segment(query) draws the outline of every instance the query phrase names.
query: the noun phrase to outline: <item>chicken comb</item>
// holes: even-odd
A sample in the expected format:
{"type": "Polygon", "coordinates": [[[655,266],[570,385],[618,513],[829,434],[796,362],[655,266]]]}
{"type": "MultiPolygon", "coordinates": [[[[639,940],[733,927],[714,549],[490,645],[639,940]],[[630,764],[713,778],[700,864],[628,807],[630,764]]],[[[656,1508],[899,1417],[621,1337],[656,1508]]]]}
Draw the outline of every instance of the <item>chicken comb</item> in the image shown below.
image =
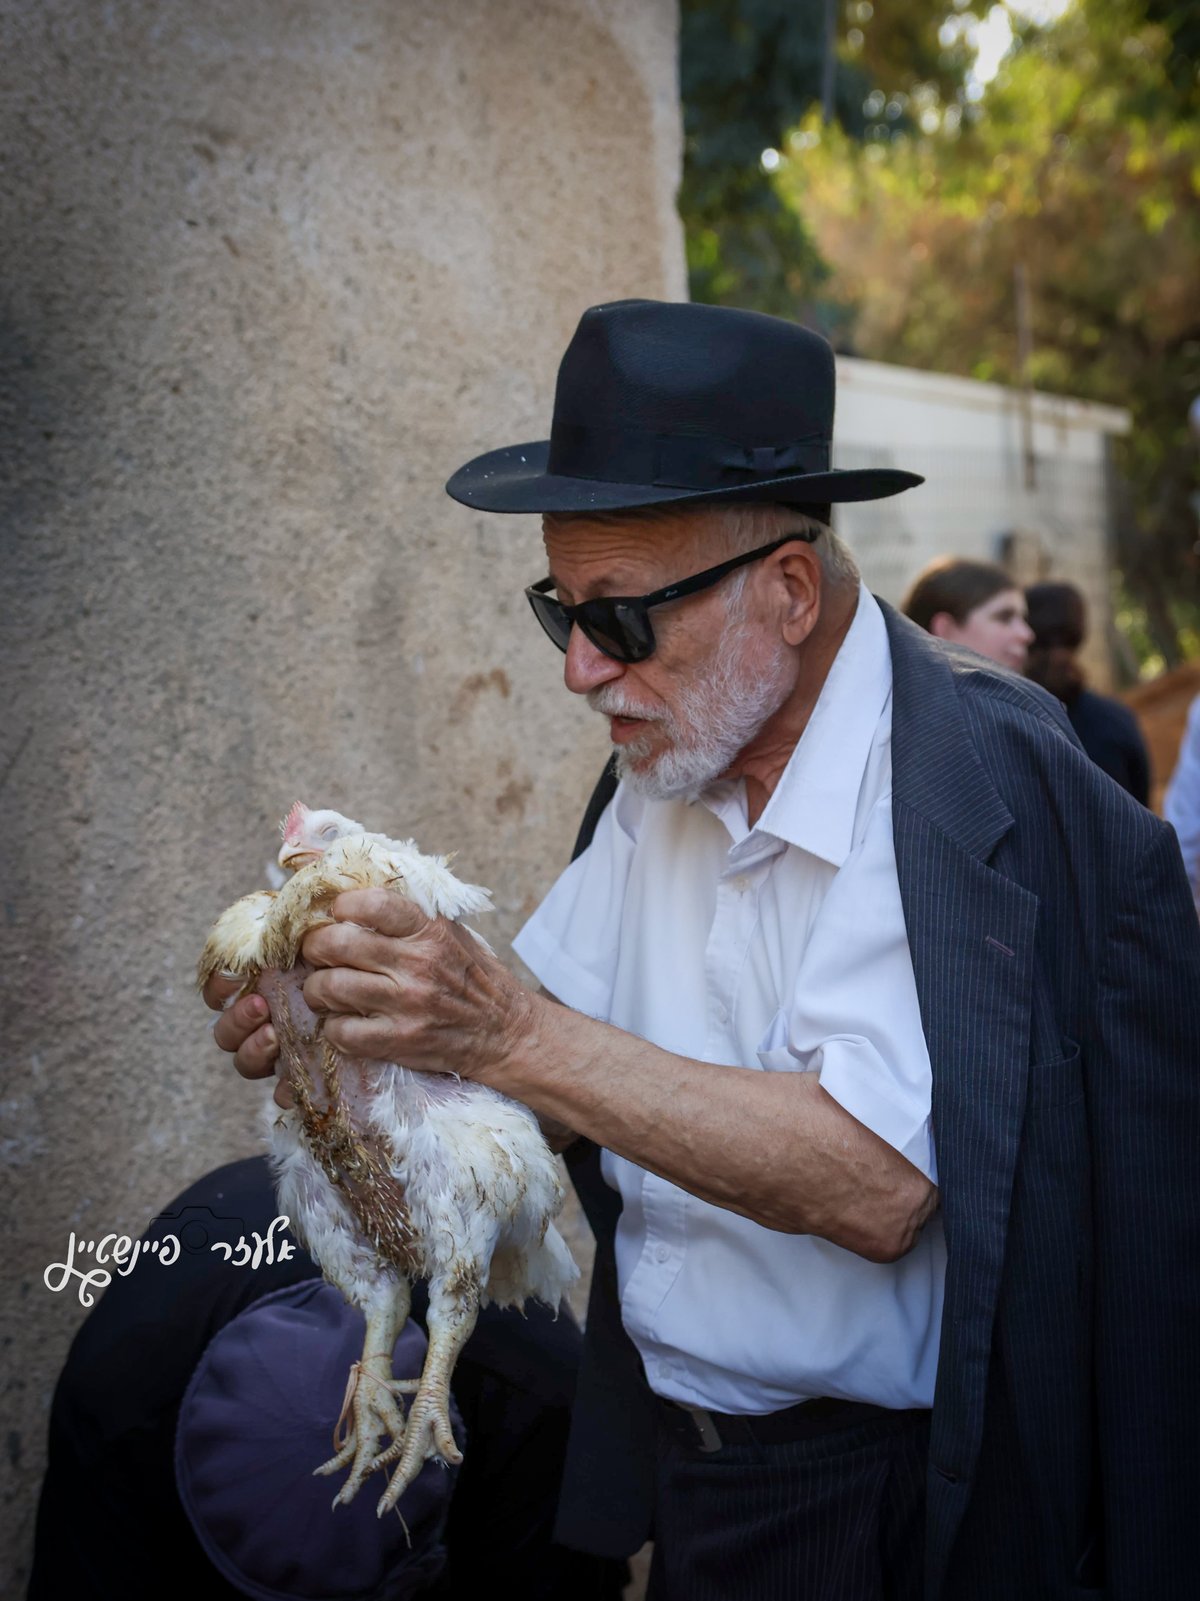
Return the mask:
{"type": "Polygon", "coordinates": [[[310,809],[297,799],[293,804],[287,815],[279,825],[281,837],[287,839],[290,832],[294,829],[298,830],[302,825],[305,818],[309,815],[310,809]]]}

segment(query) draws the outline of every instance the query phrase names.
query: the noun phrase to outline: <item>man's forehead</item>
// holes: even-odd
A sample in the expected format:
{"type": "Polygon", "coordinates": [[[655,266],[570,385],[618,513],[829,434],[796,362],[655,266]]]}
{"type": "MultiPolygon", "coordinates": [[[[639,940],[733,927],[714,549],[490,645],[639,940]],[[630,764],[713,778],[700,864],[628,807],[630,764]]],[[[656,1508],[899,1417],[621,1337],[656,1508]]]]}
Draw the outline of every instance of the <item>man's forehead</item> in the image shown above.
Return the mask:
{"type": "Polygon", "coordinates": [[[684,509],[673,508],[650,514],[643,512],[610,513],[594,516],[575,514],[568,516],[549,514],[543,516],[543,537],[548,550],[582,554],[601,549],[616,548],[647,552],[709,544],[725,520],[724,513],[710,506],[684,509]]]}
{"type": "Polygon", "coordinates": [[[543,527],[549,570],[559,588],[568,590],[577,599],[606,594],[645,593],[712,563],[716,542],[711,508],[658,516],[608,515],[601,517],[544,517],[543,527]]]}

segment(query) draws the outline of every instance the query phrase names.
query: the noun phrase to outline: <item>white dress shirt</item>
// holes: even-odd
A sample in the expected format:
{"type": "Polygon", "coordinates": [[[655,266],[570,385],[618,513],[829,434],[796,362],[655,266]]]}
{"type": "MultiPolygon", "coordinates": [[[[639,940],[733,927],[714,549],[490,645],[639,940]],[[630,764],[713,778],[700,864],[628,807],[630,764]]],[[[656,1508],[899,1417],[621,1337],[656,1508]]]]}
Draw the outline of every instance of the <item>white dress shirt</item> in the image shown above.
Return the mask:
{"type": "MultiPolygon", "coordinates": [[[[748,829],[743,781],[714,783],[695,802],[643,800],[621,784],[588,849],[564,872],[514,944],[543,985],[563,1002],[688,1058],[764,1071],[817,1072],[823,1088],[848,1111],[936,1181],[930,1122],[931,1076],[897,881],[891,818],[891,664],[883,615],[866,589],[807,726],[758,823],[748,829]]],[[[659,1395],[717,1411],[763,1414],[814,1396],[834,1396],[905,1408],[932,1404],[946,1255],[939,1217],[927,1226],[913,1251],[895,1264],[873,1264],[818,1237],[779,1233],[704,1200],[606,1150],[601,1171],[624,1199],[615,1250],[623,1319],[659,1395]]]]}

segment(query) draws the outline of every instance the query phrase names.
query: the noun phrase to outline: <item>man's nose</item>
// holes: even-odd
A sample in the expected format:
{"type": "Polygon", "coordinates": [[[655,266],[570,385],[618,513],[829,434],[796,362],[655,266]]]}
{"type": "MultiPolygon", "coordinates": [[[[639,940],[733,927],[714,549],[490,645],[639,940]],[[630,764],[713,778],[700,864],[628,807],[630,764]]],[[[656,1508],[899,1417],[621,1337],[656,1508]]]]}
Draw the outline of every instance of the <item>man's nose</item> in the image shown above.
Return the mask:
{"type": "Polygon", "coordinates": [[[1027,647],[1032,644],[1036,636],[1034,632],[1025,619],[1021,619],[1018,632],[1018,636],[1022,644],[1027,647]]]}
{"type": "Polygon", "coordinates": [[[620,678],[626,671],[625,665],[604,654],[593,644],[576,623],[572,628],[565,657],[564,676],[566,687],[574,693],[583,695],[593,689],[620,678]]]}

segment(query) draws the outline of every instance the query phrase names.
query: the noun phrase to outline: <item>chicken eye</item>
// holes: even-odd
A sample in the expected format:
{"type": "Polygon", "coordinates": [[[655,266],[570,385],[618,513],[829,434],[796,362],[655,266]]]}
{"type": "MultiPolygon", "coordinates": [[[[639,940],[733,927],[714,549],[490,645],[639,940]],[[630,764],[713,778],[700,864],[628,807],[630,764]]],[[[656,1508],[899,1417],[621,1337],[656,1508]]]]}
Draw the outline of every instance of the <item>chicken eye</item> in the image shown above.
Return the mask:
{"type": "Polygon", "coordinates": [[[330,823],[322,827],[319,831],[319,837],[327,841],[334,841],[338,836],[338,832],[337,825],[330,823]]]}

